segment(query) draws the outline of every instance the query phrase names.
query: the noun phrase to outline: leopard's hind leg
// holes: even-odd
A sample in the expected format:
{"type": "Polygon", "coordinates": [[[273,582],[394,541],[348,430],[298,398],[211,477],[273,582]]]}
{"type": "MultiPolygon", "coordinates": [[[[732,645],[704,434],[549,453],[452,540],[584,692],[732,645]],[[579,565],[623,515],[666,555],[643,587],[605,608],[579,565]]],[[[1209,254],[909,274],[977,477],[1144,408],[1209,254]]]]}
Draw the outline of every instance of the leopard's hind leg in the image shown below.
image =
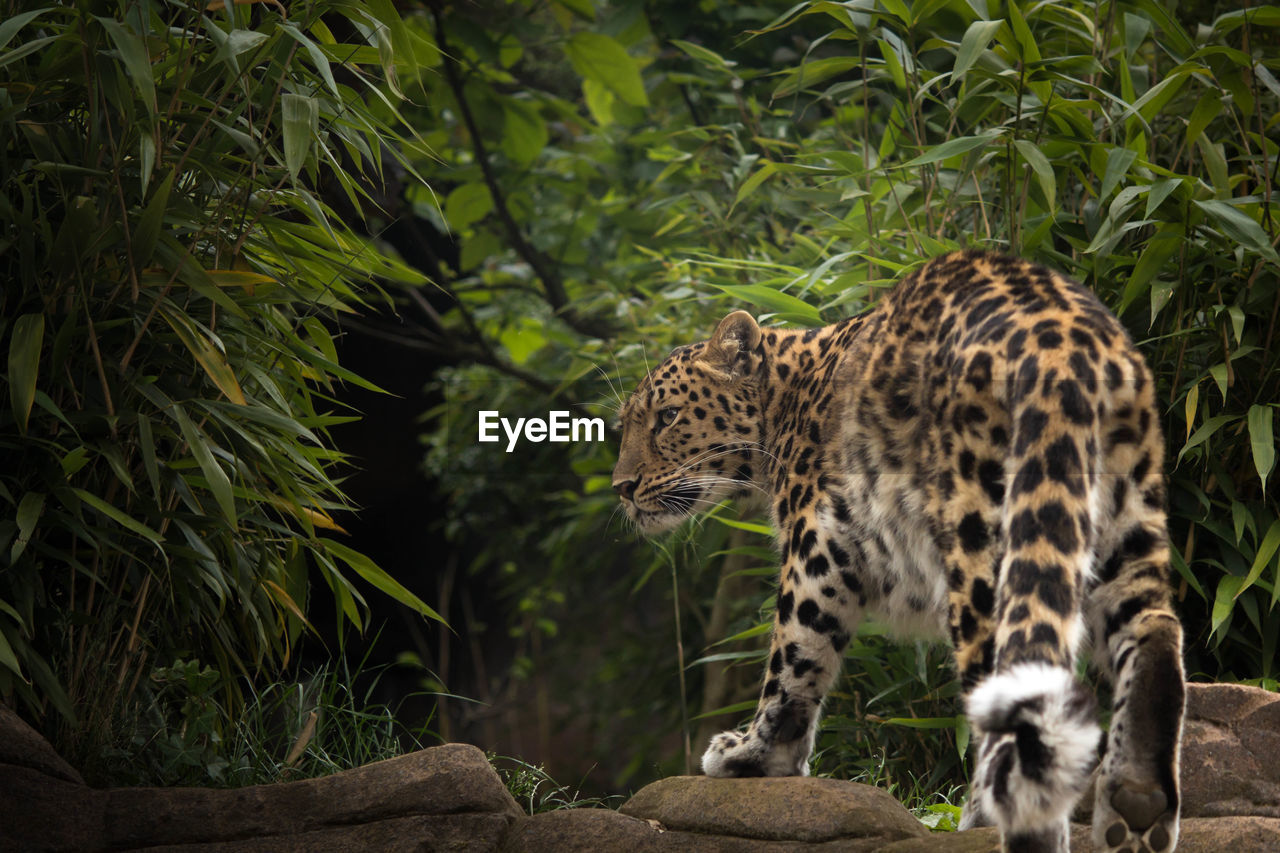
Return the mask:
{"type": "Polygon", "coordinates": [[[1152,383],[1140,364],[1131,378],[1118,392],[1131,392],[1136,405],[1124,410],[1131,416],[1110,431],[1105,449],[1110,521],[1098,542],[1099,566],[1087,607],[1095,645],[1095,661],[1114,686],[1113,715],[1095,797],[1093,822],[1094,850],[1110,852],[1167,853],[1177,845],[1179,809],[1179,753],[1185,696],[1181,658],[1182,630],[1170,602],[1170,558],[1165,524],[1163,480],[1159,467],[1164,453],[1155,422],[1152,383]]]}

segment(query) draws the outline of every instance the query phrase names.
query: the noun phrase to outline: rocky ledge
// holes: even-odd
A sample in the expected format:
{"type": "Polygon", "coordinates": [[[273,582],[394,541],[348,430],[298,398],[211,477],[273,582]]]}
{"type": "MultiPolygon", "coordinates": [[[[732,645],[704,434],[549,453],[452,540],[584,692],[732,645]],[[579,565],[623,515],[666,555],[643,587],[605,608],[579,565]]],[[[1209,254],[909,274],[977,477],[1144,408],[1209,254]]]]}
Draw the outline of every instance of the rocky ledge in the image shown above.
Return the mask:
{"type": "MultiPolygon", "coordinates": [[[[92,790],[42,739],[9,710],[0,705],[0,850],[29,851],[319,851],[548,851],[706,851],[710,853],[763,853],[767,851],[885,851],[889,853],[982,853],[999,849],[994,829],[932,834],[885,791],[861,784],[814,778],[718,780],[701,777],[673,777],[648,785],[618,809],[573,809],[526,817],[478,748],[460,744],[440,746],[324,778],[230,790],[185,788],[92,790]]],[[[1183,797],[1182,853],[1249,853],[1280,850],[1280,696],[1243,685],[1190,685],[1182,767],[1183,797]]],[[[1072,851],[1090,851],[1088,826],[1073,827],[1072,851]]]]}

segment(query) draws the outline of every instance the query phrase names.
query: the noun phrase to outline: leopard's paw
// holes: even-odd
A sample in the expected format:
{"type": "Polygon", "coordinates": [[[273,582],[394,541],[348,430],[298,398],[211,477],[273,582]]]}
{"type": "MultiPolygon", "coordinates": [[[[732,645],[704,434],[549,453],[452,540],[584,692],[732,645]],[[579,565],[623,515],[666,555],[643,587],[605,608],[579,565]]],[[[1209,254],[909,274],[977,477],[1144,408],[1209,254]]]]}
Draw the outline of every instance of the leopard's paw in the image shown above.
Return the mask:
{"type": "Polygon", "coordinates": [[[742,732],[724,732],[714,736],[702,758],[701,766],[706,776],[726,778],[808,775],[807,749],[803,755],[799,755],[794,744],[770,745],[753,731],[742,732]]]}
{"type": "Polygon", "coordinates": [[[1157,784],[1142,784],[1124,778],[1110,781],[1104,780],[1099,785],[1093,813],[1093,837],[1095,850],[1113,853],[1167,853],[1175,848],[1178,837],[1178,810],[1169,806],[1168,797],[1157,784]]]}

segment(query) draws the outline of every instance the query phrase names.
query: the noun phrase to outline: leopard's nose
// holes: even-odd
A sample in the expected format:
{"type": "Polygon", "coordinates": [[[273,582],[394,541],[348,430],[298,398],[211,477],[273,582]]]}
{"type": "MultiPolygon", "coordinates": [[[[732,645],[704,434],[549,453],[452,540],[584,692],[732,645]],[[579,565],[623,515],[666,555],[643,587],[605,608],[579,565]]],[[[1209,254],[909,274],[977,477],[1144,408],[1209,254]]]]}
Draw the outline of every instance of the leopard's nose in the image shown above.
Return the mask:
{"type": "Polygon", "coordinates": [[[639,481],[632,479],[628,479],[615,482],[611,485],[622,499],[630,501],[634,501],[634,495],[639,481]]]}

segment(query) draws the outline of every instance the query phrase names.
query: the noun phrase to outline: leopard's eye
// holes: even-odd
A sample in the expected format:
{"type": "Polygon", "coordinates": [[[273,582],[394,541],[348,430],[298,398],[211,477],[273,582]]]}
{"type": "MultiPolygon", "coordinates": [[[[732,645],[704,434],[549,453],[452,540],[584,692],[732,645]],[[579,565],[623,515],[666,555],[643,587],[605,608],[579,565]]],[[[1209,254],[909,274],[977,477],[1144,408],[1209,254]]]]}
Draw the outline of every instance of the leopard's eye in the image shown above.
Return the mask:
{"type": "Polygon", "coordinates": [[[670,407],[662,410],[659,413],[659,421],[662,426],[668,426],[675,421],[679,413],[679,408],[670,407]]]}

